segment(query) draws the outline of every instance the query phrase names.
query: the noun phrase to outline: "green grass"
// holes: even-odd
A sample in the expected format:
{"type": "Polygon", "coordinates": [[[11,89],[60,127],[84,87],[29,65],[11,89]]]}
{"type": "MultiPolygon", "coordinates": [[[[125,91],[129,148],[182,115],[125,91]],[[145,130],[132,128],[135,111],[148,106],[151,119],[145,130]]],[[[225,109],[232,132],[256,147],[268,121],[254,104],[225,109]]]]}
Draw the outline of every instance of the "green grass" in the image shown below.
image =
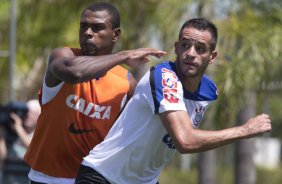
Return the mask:
{"type": "Polygon", "coordinates": [[[159,183],[162,184],[182,184],[186,183],[193,184],[197,184],[197,173],[196,169],[193,169],[189,171],[182,171],[173,167],[166,167],[162,172],[159,179],[159,183]]]}
{"type": "Polygon", "coordinates": [[[279,165],[281,166],[275,169],[269,169],[261,168],[257,168],[257,184],[282,184],[282,165],[279,165]]]}
{"type": "MultiPolygon", "coordinates": [[[[182,171],[179,169],[173,166],[167,166],[162,172],[159,179],[160,184],[197,184],[198,182],[198,173],[196,168],[194,167],[189,171],[182,171]]],[[[256,184],[282,184],[282,166],[281,164],[279,168],[273,169],[257,168],[256,171],[256,184]]],[[[217,184],[230,184],[234,183],[234,172],[232,167],[223,167],[218,169],[217,174],[217,184]]]]}

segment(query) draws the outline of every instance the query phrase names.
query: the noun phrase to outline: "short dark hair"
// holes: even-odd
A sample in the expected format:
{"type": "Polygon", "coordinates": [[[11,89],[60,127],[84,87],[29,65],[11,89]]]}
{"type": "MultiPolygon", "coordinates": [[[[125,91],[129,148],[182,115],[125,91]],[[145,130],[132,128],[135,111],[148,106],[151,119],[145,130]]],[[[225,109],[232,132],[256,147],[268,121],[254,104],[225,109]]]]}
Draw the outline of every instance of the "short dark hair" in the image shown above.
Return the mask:
{"type": "Polygon", "coordinates": [[[111,4],[106,2],[100,2],[92,4],[85,8],[81,15],[83,15],[84,14],[86,10],[90,10],[94,12],[99,11],[106,11],[110,14],[111,18],[112,29],[120,28],[120,16],[119,12],[117,8],[111,4]]]}
{"type": "Polygon", "coordinates": [[[193,18],[195,19],[191,19],[185,22],[182,26],[179,33],[179,39],[182,36],[182,32],[184,28],[194,28],[201,31],[205,31],[206,30],[210,32],[212,37],[211,46],[211,51],[215,50],[217,42],[218,34],[216,26],[211,22],[208,20],[204,18],[193,18]]]}

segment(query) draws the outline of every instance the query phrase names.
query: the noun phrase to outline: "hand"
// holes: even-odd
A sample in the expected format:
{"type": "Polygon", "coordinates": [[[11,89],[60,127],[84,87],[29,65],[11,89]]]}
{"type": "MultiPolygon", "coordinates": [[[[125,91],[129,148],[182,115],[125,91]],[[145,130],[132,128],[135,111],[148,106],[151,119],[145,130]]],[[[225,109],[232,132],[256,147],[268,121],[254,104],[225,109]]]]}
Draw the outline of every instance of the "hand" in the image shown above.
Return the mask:
{"type": "Polygon", "coordinates": [[[10,113],[11,118],[14,120],[14,123],[11,123],[11,127],[14,129],[18,136],[20,140],[26,147],[26,149],[29,145],[31,141],[31,140],[28,134],[24,128],[23,126],[23,122],[21,118],[16,114],[14,113],[10,113]]]}
{"type": "Polygon", "coordinates": [[[250,119],[244,124],[242,126],[246,131],[247,137],[253,137],[259,134],[271,131],[271,121],[269,115],[265,114],[262,114],[250,119]]]}
{"type": "Polygon", "coordinates": [[[128,55],[127,60],[126,58],[125,64],[126,64],[131,67],[135,67],[139,65],[139,64],[143,64],[148,62],[149,60],[149,56],[153,56],[157,58],[159,58],[165,55],[166,53],[166,52],[159,50],[151,48],[140,48],[138,49],[125,51],[128,55]]]}
{"type": "Polygon", "coordinates": [[[17,132],[19,132],[17,131],[23,129],[23,122],[21,118],[16,114],[12,112],[11,111],[10,116],[14,121],[14,123],[11,123],[11,128],[17,132]]]}

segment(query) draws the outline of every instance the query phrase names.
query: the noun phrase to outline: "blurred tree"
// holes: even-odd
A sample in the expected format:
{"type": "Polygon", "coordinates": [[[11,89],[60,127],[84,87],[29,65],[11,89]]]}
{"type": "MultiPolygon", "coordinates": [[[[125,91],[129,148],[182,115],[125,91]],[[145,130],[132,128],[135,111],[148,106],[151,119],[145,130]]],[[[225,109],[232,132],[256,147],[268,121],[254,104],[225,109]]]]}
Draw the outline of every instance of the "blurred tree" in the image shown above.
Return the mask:
{"type": "MultiPolygon", "coordinates": [[[[282,14],[281,7],[281,1],[277,0],[261,1],[255,1],[251,0],[243,1],[238,0],[235,4],[227,19],[219,22],[221,32],[220,39],[220,62],[218,70],[221,74],[217,76],[223,86],[222,90],[224,94],[222,103],[219,105],[217,118],[230,119],[234,122],[237,116],[237,122],[241,123],[260,112],[261,108],[257,112],[256,93],[260,91],[263,83],[268,83],[274,80],[282,81],[281,74],[281,60],[279,56],[281,55],[281,48],[280,48],[282,36],[281,31],[282,14]],[[239,111],[235,108],[239,106],[239,111]],[[229,116],[226,118],[226,113],[229,116]]],[[[254,149],[254,144],[253,140],[247,140],[236,143],[235,158],[235,183],[242,184],[254,184],[256,176],[252,156],[254,149]]],[[[227,122],[219,120],[218,122],[227,122]]]]}
{"type": "MultiPolygon", "coordinates": [[[[216,179],[216,167],[217,169],[216,161],[217,157],[216,154],[216,150],[211,150],[203,152],[202,152],[198,154],[198,160],[197,164],[198,168],[198,184],[215,184],[217,183],[216,179]]],[[[212,21],[214,18],[215,7],[214,0],[199,0],[201,1],[196,1],[196,7],[197,5],[196,12],[196,17],[205,17],[212,21]]],[[[209,121],[209,126],[213,126],[214,124],[213,119],[209,118],[207,118],[209,121]]],[[[204,123],[203,127],[208,127],[204,123]]]]}
{"type": "MultiPolygon", "coordinates": [[[[121,13],[122,17],[122,37],[121,41],[119,45],[119,50],[128,49],[132,49],[140,47],[152,47],[152,45],[158,49],[162,49],[169,52],[172,50],[174,44],[173,42],[177,37],[177,32],[179,28],[179,20],[182,15],[187,8],[189,0],[184,1],[178,0],[173,1],[167,0],[160,1],[156,0],[150,0],[136,1],[130,0],[132,1],[121,1],[117,3],[121,13]],[[177,11],[171,11],[173,6],[177,11]]],[[[147,65],[141,65],[132,72],[136,76],[137,80],[141,78],[149,66],[147,65]]]]}
{"type": "MultiPolygon", "coordinates": [[[[78,47],[78,38],[79,22],[81,11],[89,4],[94,2],[90,0],[81,1],[77,0],[70,1],[66,0],[49,0],[45,1],[29,0],[17,1],[17,59],[15,76],[16,82],[16,89],[17,99],[25,99],[30,97],[25,94],[36,95],[40,83],[27,80],[36,80],[41,81],[43,76],[38,74],[36,79],[27,75],[35,75],[31,70],[36,61],[40,63],[44,62],[39,69],[33,70],[43,72],[46,67],[48,53],[55,47],[69,46],[78,47]],[[27,94],[23,86],[30,86],[30,90],[29,89],[27,94]],[[31,87],[31,83],[36,87],[31,87]]],[[[179,0],[173,1],[166,0],[162,1],[153,0],[135,1],[131,0],[125,1],[109,1],[107,2],[113,2],[120,11],[121,17],[121,21],[122,35],[121,39],[118,43],[115,50],[132,49],[139,47],[149,47],[152,43],[152,39],[155,39],[157,43],[161,42],[159,49],[166,48],[172,48],[172,35],[176,35],[175,29],[178,28],[179,18],[185,9],[188,0],[183,2],[179,0]],[[175,7],[178,11],[171,11],[171,7],[175,7]],[[157,36],[162,39],[156,39],[157,36]]],[[[1,80],[1,94],[0,99],[7,99],[7,93],[3,93],[7,90],[8,83],[6,82],[8,78],[7,74],[9,65],[6,58],[2,65],[1,80]]],[[[0,19],[7,23],[2,25],[9,25],[9,12],[6,12],[9,5],[9,0],[3,0],[4,2],[0,9],[0,14],[6,14],[0,19]]],[[[9,35],[9,26],[1,28],[1,35],[9,35]]],[[[1,37],[5,42],[3,49],[7,50],[9,43],[7,36],[1,37]]],[[[143,70],[137,77],[141,77],[144,72],[143,70]]]]}
{"type": "Polygon", "coordinates": [[[0,75],[1,73],[0,82],[0,91],[1,91],[0,95],[0,99],[8,99],[8,89],[9,88],[5,87],[9,85],[9,69],[8,71],[9,63],[9,23],[10,19],[9,18],[10,14],[9,9],[10,9],[10,5],[9,0],[3,0],[2,2],[1,0],[0,13],[0,24],[1,22],[0,31],[0,75]]]}
{"type": "MultiPolygon", "coordinates": [[[[214,126],[221,127],[233,126],[237,117],[237,112],[244,112],[244,110],[238,111],[237,106],[241,109],[246,106],[247,96],[253,93],[255,99],[262,88],[264,94],[269,92],[262,86],[267,86],[272,81],[282,81],[281,62],[281,26],[282,8],[280,0],[251,0],[223,1],[231,3],[225,17],[218,18],[212,4],[215,1],[216,7],[224,3],[218,0],[209,1],[200,0],[197,12],[201,15],[212,18],[219,28],[219,41],[218,46],[219,54],[217,64],[208,70],[216,78],[221,94],[218,100],[216,112],[213,116],[214,126]]],[[[49,52],[56,47],[69,46],[78,47],[78,39],[79,20],[82,9],[94,1],[88,0],[81,1],[77,0],[48,0],[44,1],[32,0],[17,1],[17,58],[16,69],[17,99],[26,99],[31,96],[35,96],[40,85],[46,65],[49,52]]],[[[121,39],[118,43],[115,50],[130,49],[152,46],[168,51],[168,59],[174,54],[174,42],[177,38],[177,34],[183,20],[187,18],[187,14],[191,11],[188,7],[190,0],[183,1],[179,0],[172,1],[168,0],[118,1],[108,0],[117,6],[121,14],[121,22],[122,34],[121,39]]],[[[9,50],[9,0],[2,0],[0,8],[0,50],[9,50]]],[[[7,100],[8,72],[8,58],[0,57],[0,102],[7,100]]],[[[281,113],[281,108],[277,107],[272,110],[273,115],[281,113]]],[[[273,106],[277,106],[279,97],[274,100],[270,100],[273,106]]],[[[136,73],[138,78],[143,75],[144,69],[136,73]]],[[[261,111],[261,104],[251,105],[261,111]]],[[[205,173],[211,170],[208,166],[205,173]]],[[[257,112],[251,110],[249,112],[257,112]]]]}

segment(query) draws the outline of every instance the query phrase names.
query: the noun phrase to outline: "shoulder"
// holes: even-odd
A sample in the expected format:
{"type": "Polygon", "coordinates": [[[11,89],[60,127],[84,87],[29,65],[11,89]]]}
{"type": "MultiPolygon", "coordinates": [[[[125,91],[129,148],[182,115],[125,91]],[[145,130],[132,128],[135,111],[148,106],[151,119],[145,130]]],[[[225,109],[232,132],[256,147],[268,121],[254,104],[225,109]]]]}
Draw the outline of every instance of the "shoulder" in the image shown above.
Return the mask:
{"type": "Polygon", "coordinates": [[[126,78],[128,79],[130,75],[130,72],[125,68],[119,65],[116,66],[109,70],[109,72],[117,76],[117,77],[126,78]]]}
{"type": "Polygon", "coordinates": [[[170,61],[167,61],[163,62],[152,67],[151,67],[150,71],[153,72],[160,72],[169,70],[170,71],[175,72],[175,63],[170,61]]]}
{"type": "Polygon", "coordinates": [[[81,56],[82,54],[81,53],[81,49],[79,48],[72,48],[64,47],[64,48],[69,50],[70,51],[76,56],[81,56]]]}
{"type": "Polygon", "coordinates": [[[151,67],[150,72],[150,80],[151,84],[156,83],[154,84],[165,85],[171,85],[175,84],[179,80],[176,74],[175,69],[175,63],[173,62],[167,61],[162,63],[161,63],[153,67],[151,67]]]}
{"type": "Polygon", "coordinates": [[[153,95],[159,97],[159,98],[163,98],[164,93],[172,93],[170,92],[182,93],[182,85],[176,73],[175,67],[175,63],[173,62],[163,62],[151,68],[150,71],[149,77],[150,85],[153,95]]]}
{"type": "Polygon", "coordinates": [[[218,94],[218,90],[216,85],[214,81],[206,75],[204,75],[202,81],[202,85],[201,83],[200,90],[204,93],[206,93],[206,97],[211,100],[213,100],[217,99],[218,94]]]}
{"type": "Polygon", "coordinates": [[[60,47],[61,48],[56,48],[51,52],[50,57],[51,60],[55,58],[62,57],[71,57],[80,55],[80,49],[76,48],[60,47]]]}
{"type": "Polygon", "coordinates": [[[166,61],[162,63],[161,63],[150,68],[150,73],[151,77],[158,79],[159,78],[163,78],[163,77],[172,75],[176,77],[177,77],[176,75],[175,68],[175,64],[174,62],[166,61]]]}

